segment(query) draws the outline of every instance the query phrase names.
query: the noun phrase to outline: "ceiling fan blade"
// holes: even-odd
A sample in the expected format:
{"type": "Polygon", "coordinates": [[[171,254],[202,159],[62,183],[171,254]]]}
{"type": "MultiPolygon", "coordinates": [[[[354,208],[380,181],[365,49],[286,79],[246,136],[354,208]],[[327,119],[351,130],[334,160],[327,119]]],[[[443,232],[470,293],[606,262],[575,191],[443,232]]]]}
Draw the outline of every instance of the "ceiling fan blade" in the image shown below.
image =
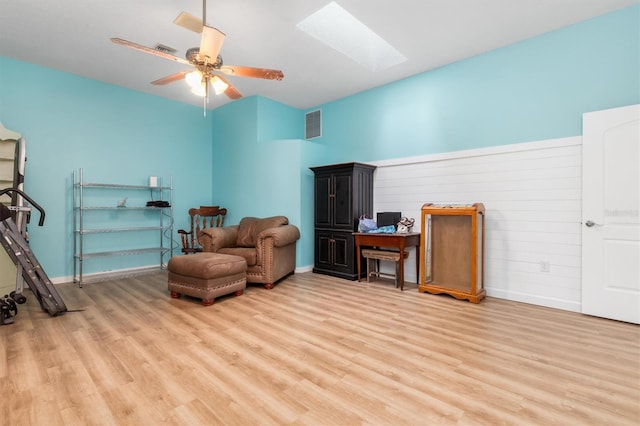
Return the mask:
{"type": "Polygon", "coordinates": [[[205,56],[208,56],[211,63],[215,63],[226,36],[222,32],[215,28],[204,25],[202,28],[202,35],[199,53],[200,60],[204,60],[205,56]]]}
{"type": "Polygon", "coordinates": [[[203,23],[202,19],[194,16],[187,12],[183,11],[177,16],[173,22],[177,25],[189,30],[193,31],[197,33],[202,33],[203,23]]]}
{"type": "Polygon", "coordinates": [[[277,70],[260,68],[256,68],[241,66],[230,66],[224,65],[218,70],[228,75],[240,76],[244,77],[257,78],[272,80],[281,80],[285,77],[281,70],[277,70]]]}
{"type": "Polygon", "coordinates": [[[223,93],[231,99],[239,99],[243,97],[243,95],[226,79],[222,76],[218,74],[217,73],[215,77],[219,79],[229,86],[227,88],[223,93]]]}
{"type": "Polygon", "coordinates": [[[177,73],[172,74],[151,82],[151,84],[156,85],[163,85],[175,82],[184,79],[186,75],[187,74],[192,71],[186,70],[185,71],[181,71],[177,73]]]}
{"type": "Polygon", "coordinates": [[[111,41],[116,44],[117,44],[137,50],[163,58],[175,61],[183,64],[192,65],[187,60],[177,57],[167,53],[156,50],[152,48],[148,47],[132,42],[123,39],[117,38],[111,38],[111,41]]]}

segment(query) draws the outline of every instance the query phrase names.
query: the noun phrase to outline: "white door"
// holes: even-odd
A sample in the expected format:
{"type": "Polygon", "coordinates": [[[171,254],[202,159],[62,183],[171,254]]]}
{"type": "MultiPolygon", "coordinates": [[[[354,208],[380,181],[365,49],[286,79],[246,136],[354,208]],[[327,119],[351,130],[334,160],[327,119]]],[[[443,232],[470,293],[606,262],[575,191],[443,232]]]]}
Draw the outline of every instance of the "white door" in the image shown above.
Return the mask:
{"type": "Polygon", "coordinates": [[[640,105],[625,107],[583,114],[583,180],[582,233],[582,313],[607,318],[640,324],[640,125],[640,105]]]}

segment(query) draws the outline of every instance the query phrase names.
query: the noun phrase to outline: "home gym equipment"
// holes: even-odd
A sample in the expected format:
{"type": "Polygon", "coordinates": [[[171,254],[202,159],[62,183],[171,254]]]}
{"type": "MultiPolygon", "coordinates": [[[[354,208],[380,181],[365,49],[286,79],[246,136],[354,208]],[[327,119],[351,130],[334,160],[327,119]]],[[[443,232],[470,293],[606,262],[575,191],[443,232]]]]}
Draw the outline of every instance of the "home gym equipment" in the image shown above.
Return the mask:
{"type": "Polygon", "coordinates": [[[11,298],[5,294],[4,299],[0,298],[0,325],[10,324],[14,322],[13,316],[17,315],[18,310],[16,301],[11,298]]]}
{"type": "MultiPolygon", "coordinates": [[[[12,293],[10,298],[6,297],[2,300],[1,309],[2,324],[9,323],[6,316],[12,312],[17,313],[17,305],[12,302],[23,304],[26,300],[22,294],[24,281],[26,281],[32,292],[36,297],[43,310],[54,316],[67,312],[67,307],[31,250],[28,243],[12,218],[12,209],[0,203],[0,242],[9,256],[17,267],[17,276],[16,291],[12,293]]],[[[0,189],[0,196],[9,193],[17,194],[28,201],[40,214],[38,226],[44,225],[45,213],[40,206],[22,191],[14,188],[0,189]]],[[[31,209],[23,206],[19,208],[18,213],[31,209]]]]}

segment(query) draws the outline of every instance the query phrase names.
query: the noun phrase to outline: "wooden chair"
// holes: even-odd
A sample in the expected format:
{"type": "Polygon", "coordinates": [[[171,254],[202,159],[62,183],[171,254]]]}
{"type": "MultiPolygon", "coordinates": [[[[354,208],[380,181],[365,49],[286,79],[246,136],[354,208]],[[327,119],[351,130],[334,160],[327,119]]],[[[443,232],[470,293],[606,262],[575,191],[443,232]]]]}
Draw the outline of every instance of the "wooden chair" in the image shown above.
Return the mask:
{"type": "Polygon", "coordinates": [[[202,252],[202,248],[198,241],[198,235],[200,231],[207,228],[223,227],[225,218],[227,212],[227,208],[221,208],[218,206],[201,206],[198,208],[191,208],[188,212],[190,216],[190,231],[188,232],[182,229],[176,231],[180,234],[182,243],[182,252],[186,254],[202,252]]]}

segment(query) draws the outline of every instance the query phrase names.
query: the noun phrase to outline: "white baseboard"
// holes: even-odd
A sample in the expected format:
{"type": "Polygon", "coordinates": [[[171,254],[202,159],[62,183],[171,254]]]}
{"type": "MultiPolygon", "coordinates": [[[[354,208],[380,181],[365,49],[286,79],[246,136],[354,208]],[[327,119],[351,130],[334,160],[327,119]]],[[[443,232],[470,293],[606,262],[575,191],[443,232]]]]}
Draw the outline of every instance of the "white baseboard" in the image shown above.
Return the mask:
{"type": "MultiPolygon", "coordinates": [[[[150,265],[148,266],[116,270],[95,273],[83,274],[83,282],[92,282],[111,279],[115,278],[147,273],[160,270],[160,265],[150,265]]],[[[65,276],[61,277],[49,278],[54,285],[73,282],[73,276],[65,276]]]]}
{"type": "Polygon", "coordinates": [[[308,266],[296,267],[294,272],[297,273],[299,273],[312,272],[313,268],[313,265],[306,265],[308,266]]]}
{"type": "MultiPolygon", "coordinates": [[[[487,287],[486,292],[487,296],[491,297],[553,308],[575,312],[581,312],[581,304],[577,302],[522,293],[487,287]]],[[[144,267],[96,273],[84,274],[83,277],[88,282],[119,277],[128,276],[141,273],[147,273],[155,270],[159,270],[157,265],[144,267]]],[[[53,284],[59,284],[73,282],[73,276],[67,276],[65,277],[58,277],[51,279],[53,284]]],[[[295,274],[301,273],[312,272],[314,265],[305,265],[307,266],[296,267],[295,274]]]]}
{"type": "MultiPolygon", "coordinates": [[[[131,275],[141,273],[151,272],[155,270],[159,270],[159,268],[156,264],[155,266],[151,266],[127,269],[95,273],[87,274],[83,274],[83,281],[85,280],[88,282],[92,281],[103,280],[131,275]]],[[[64,276],[53,278],[51,280],[54,285],[73,282],[73,276],[64,276]]],[[[296,267],[294,273],[300,273],[311,272],[313,269],[313,265],[306,265],[308,266],[296,267]]]]}
{"type": "Polygon", "coordinates": [[[535,295],[521,293],[499,289],[485,288],[487,296],[508,300],[525,303],[541,306],[575,312],[581,312],[581,304],[577,302],[567,300],[557,299],[535,295]]]}

